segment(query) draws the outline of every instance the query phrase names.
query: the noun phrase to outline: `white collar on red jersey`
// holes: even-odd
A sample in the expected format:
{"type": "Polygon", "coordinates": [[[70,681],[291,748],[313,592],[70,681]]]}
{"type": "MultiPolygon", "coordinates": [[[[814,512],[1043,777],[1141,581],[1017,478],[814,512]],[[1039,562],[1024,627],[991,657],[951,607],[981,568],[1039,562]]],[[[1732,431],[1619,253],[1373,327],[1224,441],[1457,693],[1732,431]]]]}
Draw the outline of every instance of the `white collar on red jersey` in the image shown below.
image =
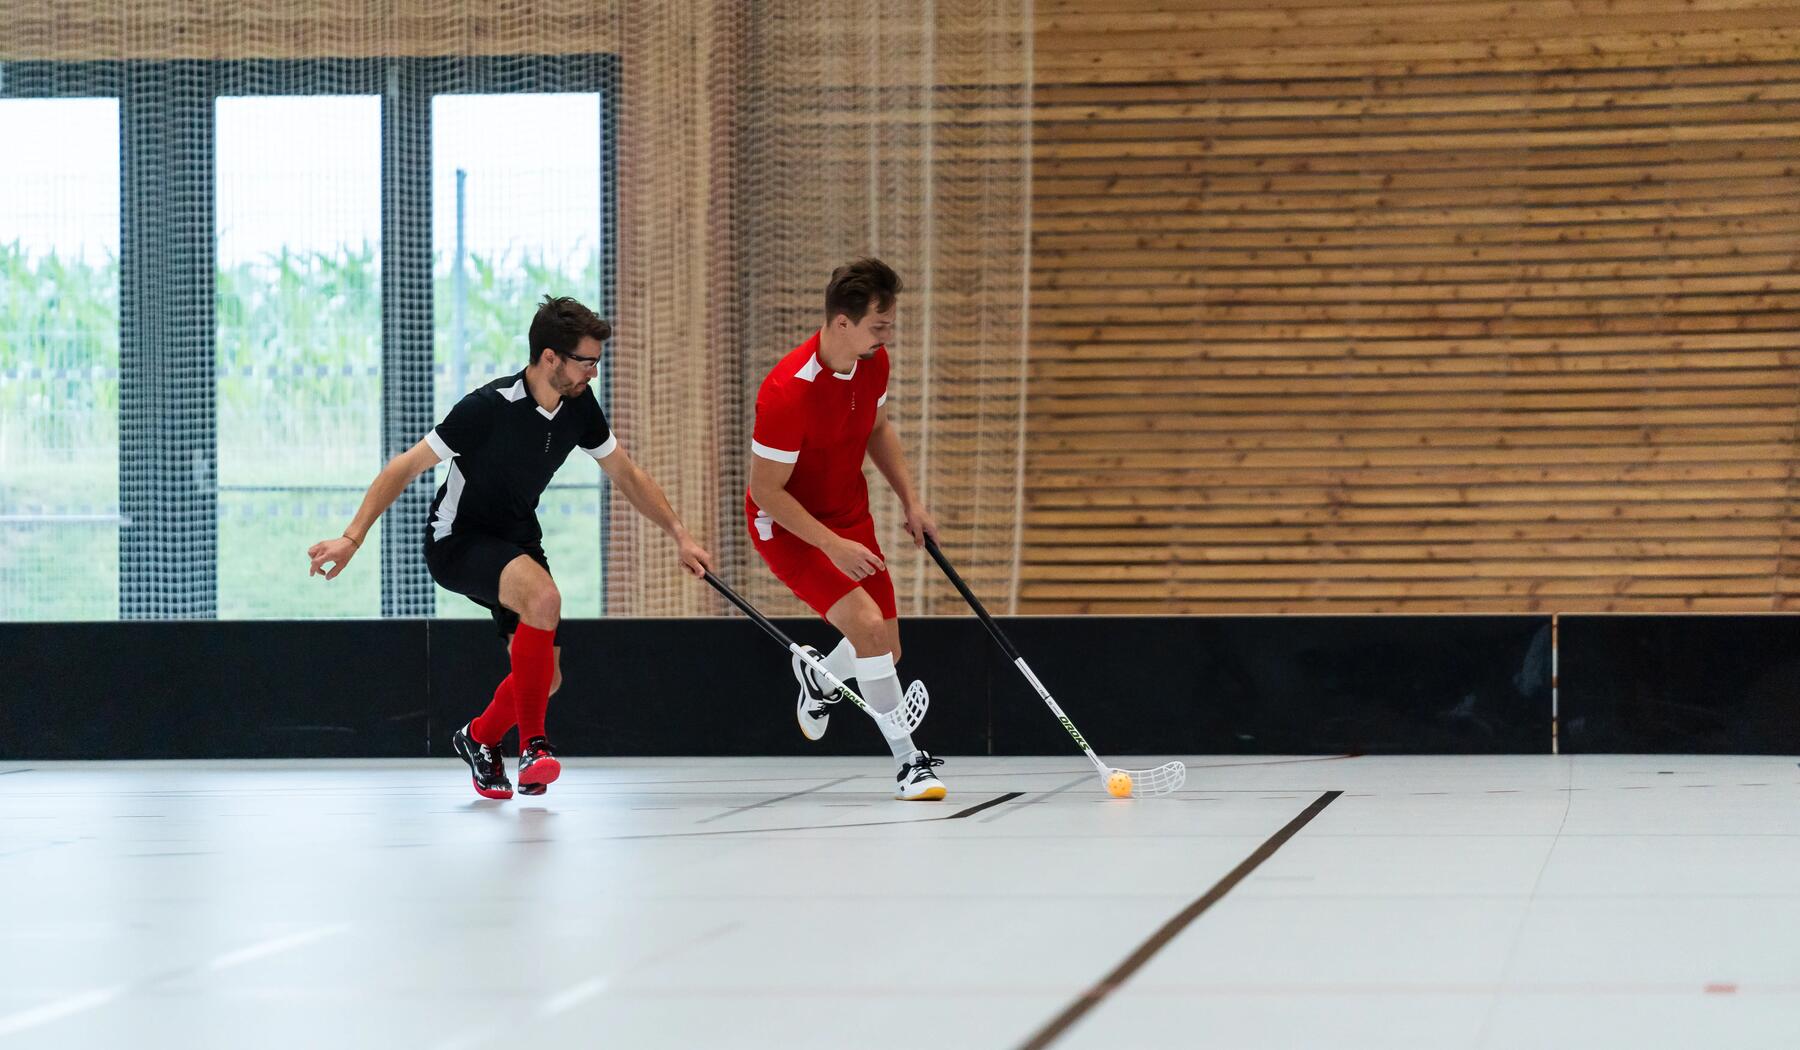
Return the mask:
{"type": "MultiPolygon", "coordinates": [[[[795,374],[797,378],[811,383],[822,372],[828,371],[815,353],[795,374]]],[[[852,363],[852,369],[847,373],[841,373],[831,372],[834,378],[841,380],[849,380],[854,377],[860,364],[860,359],[852,363]]]]}

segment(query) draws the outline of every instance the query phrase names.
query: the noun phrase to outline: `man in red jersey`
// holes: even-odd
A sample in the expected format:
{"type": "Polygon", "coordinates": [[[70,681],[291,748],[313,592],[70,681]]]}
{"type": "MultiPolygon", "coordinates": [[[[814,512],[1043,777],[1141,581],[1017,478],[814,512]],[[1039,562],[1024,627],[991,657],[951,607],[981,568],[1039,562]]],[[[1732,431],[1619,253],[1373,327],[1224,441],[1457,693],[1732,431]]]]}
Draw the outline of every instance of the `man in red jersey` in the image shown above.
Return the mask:
{"type": "MultiPolygon", "coordinates": [[[[886,714],[899,708],[903,695],[896,669],[900,648],[894,587],[877,542],[862,466],[866,454],[889,482],[904,508],[906,530],[921,547],[925,536],[937,539],[937,525],[915,492],[897,432],[885,411],[890,364],[885,344],[893,332],[901,280],[878,259],[866,258],[834,270],[825,293],[825,326],[778,362],[760,386],[757,398],[746,509],[753,545],[778,578],[844,636],[822,663],[841,680],[853,679],[871,709],[886,714]]],[[[896,797],[903,800],[942,800],[948,792],[933,770],[943,762],[914,747],[908,731],[877,721],[898,764],[896,797]]],[[[808,740],[823,737],[834,695],[797,656],[792,666],[800,687],[796,718],[808,740]]]]}

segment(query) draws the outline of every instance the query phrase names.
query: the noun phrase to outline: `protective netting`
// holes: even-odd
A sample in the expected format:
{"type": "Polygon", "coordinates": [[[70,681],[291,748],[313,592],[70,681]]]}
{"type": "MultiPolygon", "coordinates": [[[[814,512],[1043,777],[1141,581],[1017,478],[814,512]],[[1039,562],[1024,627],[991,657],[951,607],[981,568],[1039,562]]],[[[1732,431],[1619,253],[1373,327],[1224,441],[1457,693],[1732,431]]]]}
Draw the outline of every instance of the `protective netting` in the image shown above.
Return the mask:
{"type": "Polygon", "coordinates": [[[111,99],[0,99],[0,142],[12,143],[61,136],[93,136],[109,146],[80,154],[44,151],[28,173],[0,161],[0,360],[0,619],[92,619],[116,616],[118,605],[119,474],[116,453],[119,437],[118,101],[111,99]]]}
{"type": "MultiPolygon", "coordinates": [[[[419,439],[466,389],[523,367],[531,308],[543,294],[575,295],[614,321],[616,332],[598,388],[625,449],[659,481],[730,580],[772,612],[798,611],[745,543],[741,511],[755,387],[775,360],[819,325],[822,287],[833,265],[878,253],[906,278],[890,406],[951,555],[996,609],[1012,604],[1019,520],[1029,168],[1029,10],[1024,0],[615,3],[204,4],[13,3],[0,54],[0,473],[0,619],[480,615],[432,585],[418,548],[434,478],[413,486],[338,581],[306,580],[304,547],[343,528],[378,466],[419,439]]],[[[574,456],[539,511],[567,616],[715,613],[719,600],[677,570],[672,546],[574,456]]],[[[897,506],[871,471],[876,510],[906,613],[949,608],[956,596],[908,551],[897,506]]]]}
{"type": "MultiPolygon", "coordinates": [[[[1021,3],[887,3],[883,2],[758,4],[749,32],[752,74],[745,100],[745,145],[739,178],[747,342],[745,386],[749,395],[774,362],[818,324],[824,279],[834,265],[860,253],[877,254],[906,280],[887,409],[899,426],[922,492],[943,527],[943,547],[977,592],[999,610],[1013,607],[1022,455],[1029,174],[1029,8],[1021,3]]],[[[961,610],[961,600],[902,531],[899,511],[874,469],[869,468],[872,499],[903,612],[961,610]]],[[[757,574],[749,592],[757,600],[799,612],[776,581],[757,574]]]]}

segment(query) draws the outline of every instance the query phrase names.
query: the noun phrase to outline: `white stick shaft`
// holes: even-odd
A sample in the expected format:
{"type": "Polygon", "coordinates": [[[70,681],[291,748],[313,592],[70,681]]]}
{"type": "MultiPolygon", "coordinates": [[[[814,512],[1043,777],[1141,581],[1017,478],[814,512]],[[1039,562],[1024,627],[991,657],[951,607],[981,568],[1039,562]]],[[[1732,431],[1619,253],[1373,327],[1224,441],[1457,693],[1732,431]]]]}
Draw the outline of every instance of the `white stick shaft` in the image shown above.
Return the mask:
{"type": "Polygon", "coordinates": [[[1111,771],[1097,756],[1077,729],[1046,688],[1032,671],[1021,656],[1015,660],[1015,664],[1024,676],[1032,685],[1066,730],[1078,744],[1103,777],[1111,771]]]}
{"type": "Polygon", "coordinates": [[[798,643],[790,643],[789,648],[792,653],[797,656],[826,680],[829,685],[840,694],[850,699],[853,703],[871,716],[879,720],[884,717],[873,709],[853,690],[844,682],[831,673],[822,662],[808,653],[798,643]]]}
{"type": "MultiPolygon", "coordinates": [[[[910,735],[924,715],[923,707],[914,710],[910,690],[899,707],[888,713],[878,712],[845,683],[826,668],[821,661],[805,651],[796,643],[789,645],[791,651],[812,668],[835,690],[838,696],[847,698],[877,722],[885,737],[896,735],[910,735]]],[[[922,689],[922,683],[915,682],[913,687],[922,689]]]]}

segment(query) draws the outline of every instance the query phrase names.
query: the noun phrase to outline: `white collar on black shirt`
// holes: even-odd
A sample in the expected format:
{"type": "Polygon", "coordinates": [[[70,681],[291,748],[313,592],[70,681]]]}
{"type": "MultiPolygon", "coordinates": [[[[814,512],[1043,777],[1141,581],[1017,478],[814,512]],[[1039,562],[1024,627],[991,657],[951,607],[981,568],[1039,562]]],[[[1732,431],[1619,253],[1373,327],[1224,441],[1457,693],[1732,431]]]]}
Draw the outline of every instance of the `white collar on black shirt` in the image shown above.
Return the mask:
{"type": "MultiPolygon", "coordinates": [[[[520,373],[516,381],[512,386],[501,391],[502,396],[510,402],[516,402],[529,396],[523,373],[520,373]]],[[[547,420],[553,420],[560,411],[564,402],[560,401],[555,409],[547,411],[540,405],[534,405],[537,412],[547,420]]]]}

